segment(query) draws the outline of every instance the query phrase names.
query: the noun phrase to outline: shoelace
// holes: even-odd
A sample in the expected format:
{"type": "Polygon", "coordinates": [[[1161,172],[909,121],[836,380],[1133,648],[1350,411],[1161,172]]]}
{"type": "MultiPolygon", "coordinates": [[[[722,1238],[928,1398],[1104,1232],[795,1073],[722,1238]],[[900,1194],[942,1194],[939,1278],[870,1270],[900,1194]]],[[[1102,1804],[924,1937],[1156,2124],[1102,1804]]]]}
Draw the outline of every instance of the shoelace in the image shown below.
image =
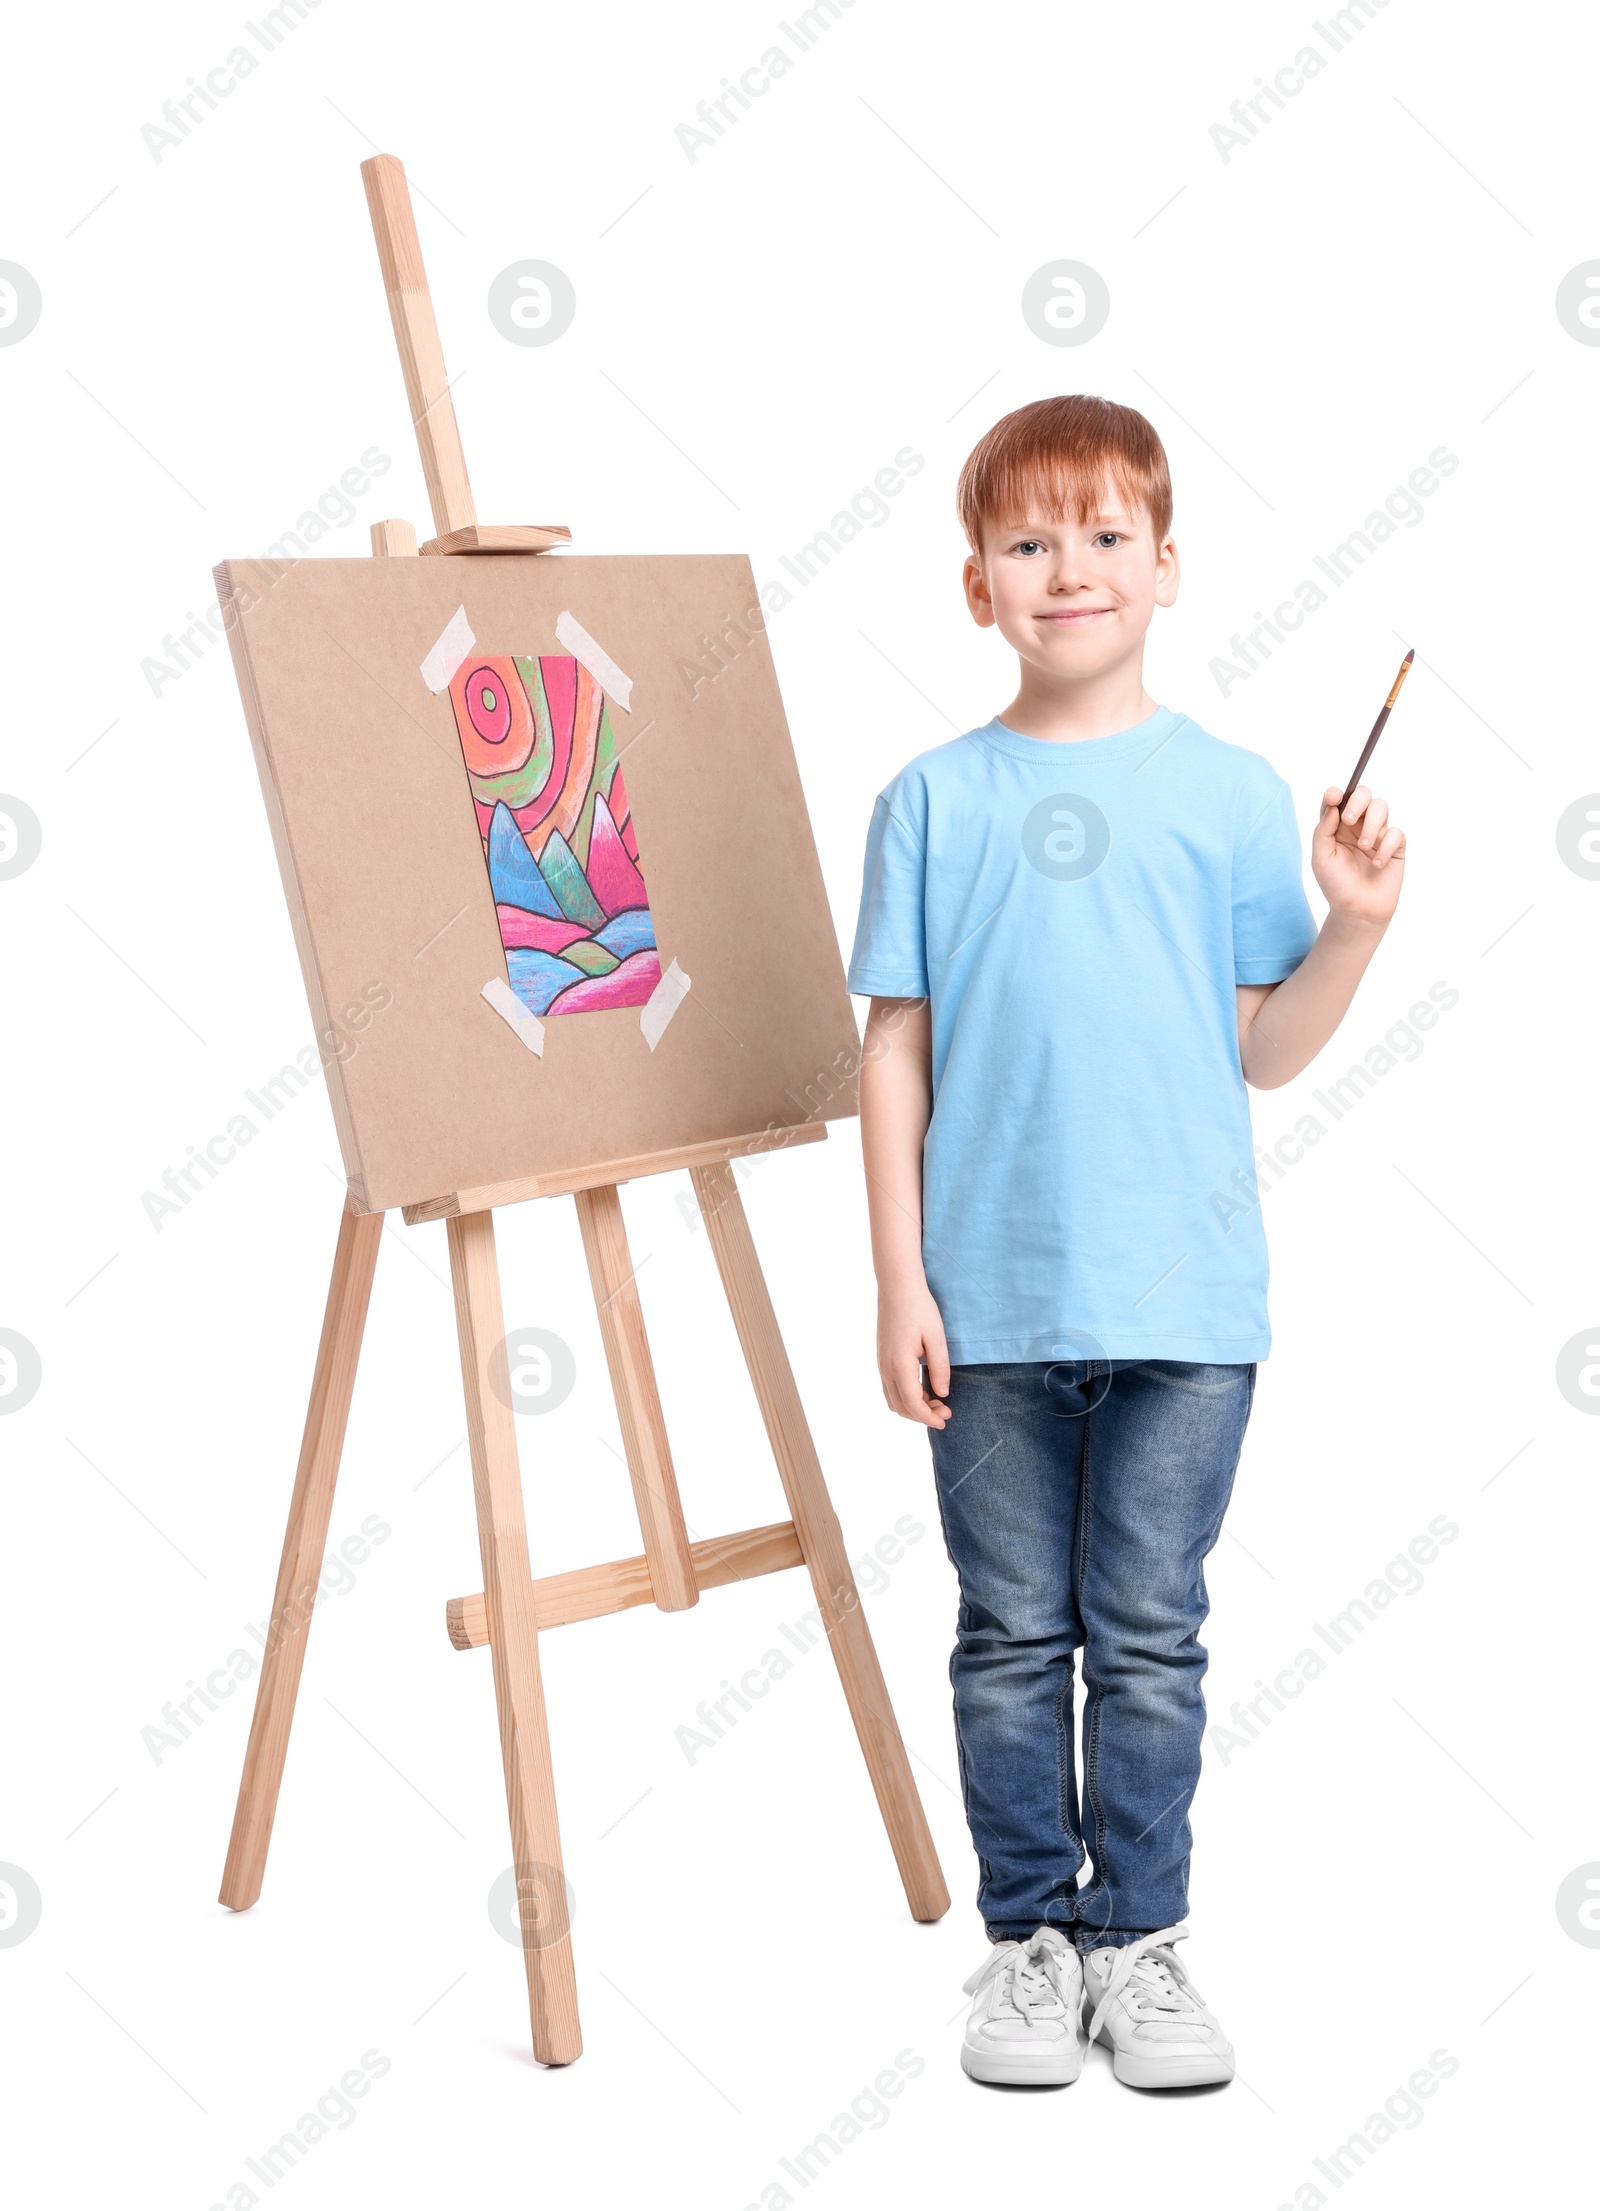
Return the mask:
{"type": "Polygon", "coordinates": [[[964,1984],[966,1993],[975,1995],[997,1975],[1006,1975],[1005,1997],[1025,2019],[1067,2008],[1068,2001],[1061,1982],[1061,1961],[1071,1953],[1064,1939],[1052,1930],[1042,1928],[1024,1944],[998,1947],[993,1957],[964,1984]]]}
{"type": "Polygon", "coordinates": [[[1186,1923],[1152,1933],[1118,1950],[1117,1959],[1089,2023],[1088,2038],[1093,2041],[1104,2012],[1117,1996],[1126,1996],[1132,2009],[1142,2016],[1191,2016],[1203,2008],[1203,2000],[1171,1946],[1189,1935],[1186,1923]]]}

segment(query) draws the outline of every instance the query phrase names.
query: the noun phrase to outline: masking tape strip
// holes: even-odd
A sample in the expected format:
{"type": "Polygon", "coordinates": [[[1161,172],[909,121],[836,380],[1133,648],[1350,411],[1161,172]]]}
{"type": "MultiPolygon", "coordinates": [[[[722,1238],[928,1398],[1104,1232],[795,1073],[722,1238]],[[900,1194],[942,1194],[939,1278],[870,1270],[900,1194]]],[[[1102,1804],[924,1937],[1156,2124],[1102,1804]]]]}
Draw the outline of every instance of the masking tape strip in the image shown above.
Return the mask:
{"type": "Polygon", "coordinates": [[[456,611],[420,667],[422,678],[430,692],[437,694],[445,690],[461,664],[474,647],[476,641],[462,605],[456,611]]]}
{"type": "Polygon", "coordinates": [[[632,681],[567,610],[556,617],[555,635],[566,650],[580,661],[609,697],[630,714],[632,681]]]}
{"type": "Polygon", "coordinates": [[[494,1011],[502,1017],[526,1047],[537,1056],[543,1057],[544,1025],[514,994],[506,981],[499,977],[493,977],[482,986],[481,995],[494,1011]]]}
{"type": "Polygon", "coordinates": [[[691,979],[683,972],[674,957],[648,1000],[641,1009],[640,1027],[649,1048],[654,1051],[667,1027],[691,988],[691,979]]]}

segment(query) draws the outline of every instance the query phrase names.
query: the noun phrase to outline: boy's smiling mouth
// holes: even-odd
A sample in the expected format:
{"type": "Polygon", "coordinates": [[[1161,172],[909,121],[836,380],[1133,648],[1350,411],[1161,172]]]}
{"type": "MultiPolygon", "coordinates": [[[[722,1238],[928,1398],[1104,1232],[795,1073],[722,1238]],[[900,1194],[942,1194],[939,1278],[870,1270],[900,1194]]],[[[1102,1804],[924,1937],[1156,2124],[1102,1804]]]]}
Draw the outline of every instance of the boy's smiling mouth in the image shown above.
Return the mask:
{"type": "Polygon", "coordinates": [[[1066,623],[1079,623],[1114,613],[1114,609],[1107,607],[1092,607],[1088,608],[1066,609],[1042,613],[1036,619],[1049,622],[1066,623]]]}

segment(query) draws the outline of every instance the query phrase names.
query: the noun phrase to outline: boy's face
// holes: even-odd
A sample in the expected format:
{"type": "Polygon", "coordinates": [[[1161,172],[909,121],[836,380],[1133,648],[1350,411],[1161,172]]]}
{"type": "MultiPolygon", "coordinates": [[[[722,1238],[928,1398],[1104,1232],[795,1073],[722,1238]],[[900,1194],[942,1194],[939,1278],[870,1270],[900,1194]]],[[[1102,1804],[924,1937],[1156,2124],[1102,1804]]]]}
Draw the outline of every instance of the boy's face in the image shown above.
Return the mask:
{"type": "Polygon", "coordinates": [[[1012,525],[986,524],[981,555],[968,556],[963,582],[970,610],[980,626],[996,626],[1021,659],[1049,675],[1074,681],[1094,678],[1137,656],[1156,606],[1171,606],[1178,589],[1178,557],[1171,537],[1158,547],[1147,510],[1128,510],[1116,490],[1106,486],[1094,512],[1076,520],[1033,513],[1012,525]]]}

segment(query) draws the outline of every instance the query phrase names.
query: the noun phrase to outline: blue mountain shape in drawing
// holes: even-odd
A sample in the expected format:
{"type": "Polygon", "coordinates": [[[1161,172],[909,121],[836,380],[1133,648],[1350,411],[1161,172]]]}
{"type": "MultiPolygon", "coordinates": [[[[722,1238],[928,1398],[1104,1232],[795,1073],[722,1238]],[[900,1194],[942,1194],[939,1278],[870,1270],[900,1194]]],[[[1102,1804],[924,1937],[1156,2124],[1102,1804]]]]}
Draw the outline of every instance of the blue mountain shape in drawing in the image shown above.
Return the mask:
{"type": "Polygon", "coordinates": [[[513,948],[505,954],[511,990],[520,1002],[536,1015],[543,1015],[560,991],[583,979],[582,973],[571,964],[553,955],[534,949],[513,948]]]}
{"type": "Polygon", "coordinates": [[[654,949],[656,942],[652,917],[647,909],[630,909],[617,914],[601,928],[594,931],[594,940],[621,960],[642,949],[654,949]]]}
{"type": "Polygon", "coordinates": [[[495,903],[509,905],[556,920],[565,918],[529,849],[508,806],[502,801],[495,806],[491,819],[488,843],[488,868],[495,903]]]}

